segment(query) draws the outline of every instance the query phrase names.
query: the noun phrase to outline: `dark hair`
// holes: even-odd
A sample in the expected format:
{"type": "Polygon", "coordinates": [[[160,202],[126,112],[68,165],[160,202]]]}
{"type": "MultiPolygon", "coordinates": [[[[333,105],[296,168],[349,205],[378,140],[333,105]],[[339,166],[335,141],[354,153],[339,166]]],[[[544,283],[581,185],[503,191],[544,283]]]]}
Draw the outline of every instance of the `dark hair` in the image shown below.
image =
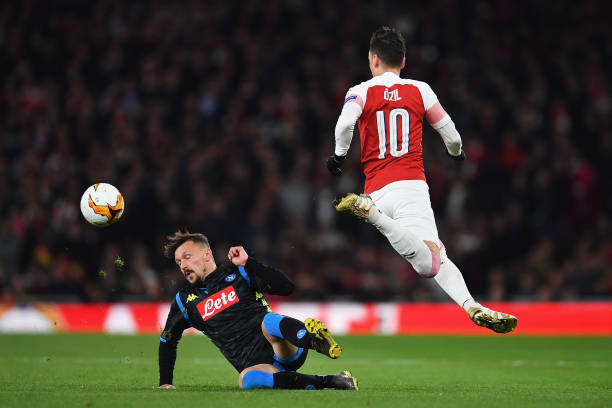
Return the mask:
{"type": "Polygon", "coordinates": [[[386,26],[382,26],[373,33],[370,39],[370,45],[369,49],[372,54],[377,54],[384,64],[393,67],[401,67],[406,51],[405,40],[400,31],[395,28],[391,28],[386,26]]]}
{"type": "Polygon", "coordinates": [[[166,237],[167,242],[164,246],[164,255],[168,258],[173,259],[175,250],[181,245],[187,241],[191,241],[202,244],[210,249],[210,245],[207,237],[200,233],[191,233],[187,230],[184,231],[178,230],[174,234],[166,237]]]}

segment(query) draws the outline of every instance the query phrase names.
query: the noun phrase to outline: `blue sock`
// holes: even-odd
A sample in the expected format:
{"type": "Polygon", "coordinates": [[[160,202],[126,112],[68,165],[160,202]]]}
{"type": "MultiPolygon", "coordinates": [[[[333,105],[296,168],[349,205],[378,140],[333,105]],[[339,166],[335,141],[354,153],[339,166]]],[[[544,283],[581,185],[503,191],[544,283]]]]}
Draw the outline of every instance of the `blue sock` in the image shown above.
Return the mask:
{"type": "Polygon", "coordinates": [[[270,312],[265,315],[263,320],[266,331],[271,335],[275,337],[280,339],[284,339],[280,329],[280,323],[284,318],[284,316],[274,313],[270,312]]]}
{"type": "Polygon", "coordinates": [[[255,389],[270,388],[274,388],[274,379],[273,374],[257,370],[251,370],[246,373],[243,377],[242,384],[242,389],[255,389]]]}

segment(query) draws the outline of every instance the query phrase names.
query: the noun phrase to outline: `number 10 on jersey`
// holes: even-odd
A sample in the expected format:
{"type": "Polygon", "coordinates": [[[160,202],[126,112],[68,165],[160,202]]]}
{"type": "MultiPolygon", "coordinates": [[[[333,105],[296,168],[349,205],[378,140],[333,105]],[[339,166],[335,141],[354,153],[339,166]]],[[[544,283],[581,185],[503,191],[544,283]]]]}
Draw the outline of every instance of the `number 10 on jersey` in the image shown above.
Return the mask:
{"type": "Polygon", "coordinates": [[[410,132],[410,117],[407,110],[400,108],[396,108],[389,112],[388,122],[386,120],[384,111],[378,111],[376,112],[379,141],[379,159],[384,159],[386,152],[387,128],[386,123],[388,123],[389,153],[394,157],[399,157],[409,152],[410,132]],[[401,137],[401,146],[398,145],[401,137]],[[400,122],[401,126],[397,124],[400,122]]]}

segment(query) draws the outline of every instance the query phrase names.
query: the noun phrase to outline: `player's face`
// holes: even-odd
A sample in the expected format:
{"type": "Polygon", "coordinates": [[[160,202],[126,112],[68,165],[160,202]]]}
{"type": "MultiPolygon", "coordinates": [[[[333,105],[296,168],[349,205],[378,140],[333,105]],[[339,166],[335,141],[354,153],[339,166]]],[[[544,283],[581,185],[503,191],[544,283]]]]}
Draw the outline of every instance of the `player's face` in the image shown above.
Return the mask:
{"type": "Polygon", "coordinates": [[[194,284],[199,281],[203,281],[207,274],[207,265],[212,258],[212,253],[211,249],[201,244],[196,243],[192,241],[186,241],[175,250],[175,260],[181,272],[189,283],[194,284]]]}

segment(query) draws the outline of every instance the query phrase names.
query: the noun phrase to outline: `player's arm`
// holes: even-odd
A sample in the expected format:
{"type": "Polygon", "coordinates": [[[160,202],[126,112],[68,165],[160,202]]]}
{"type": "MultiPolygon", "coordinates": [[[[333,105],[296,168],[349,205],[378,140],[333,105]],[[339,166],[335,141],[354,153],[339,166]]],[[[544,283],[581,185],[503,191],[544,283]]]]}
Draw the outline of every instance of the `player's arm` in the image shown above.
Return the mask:
{"type": "Polygon", "coordinates": [[[180,341],[183,331],[189,327],[190,325],[181,312],[175,300],[172,304],[168,316],[164,330],[161,334],[158,352],[159,372],[159,388],[168,389],[175,388],[172,384],[174,367],[176,359],[178,342],[180,341]]]}
{"type": "Polygon", "coordinates": [[[344,162],[352,140],[355,124],[363,112],[364,101],[357,90],[351,88],[346,95],[345,102],[335,128],[335,147],[334,154],[330,156],[327,161],[327,166],[329,170],[333,175],[338,176],[343,172],[340,168],[344,162]]]}
{"type": "Polygon", "coordinates": [[[294,283],[284,273],[277,269],[266,265],[250,257],[245,264],[245,270],[251,279],[251,283],[254,287],[259,289],[264,293],[276,295],[287,296],[293,292],[294,288],[294,283]]]}
{"type": "Polygon", "coordinates": [[[456,129],[455,125],[450,116],[445,111],[433,91],[428,85],[423,83],[424,87],[420,87],[426,111],[425,117],[432,127],[439,133],[445,144],[448,155],[457,160],[465,160],[465,154],[462,148],[462,142],[461,137],[456,129]]]}
{"type": "Polygon", "coordinates": [[[233,247],[229,249],[228,257],[233,264],[239,267],[243,267],[243,276],[247,279],[252,287],[264,293],[276,295],[287,296],[293,292],[294,288],[294,283],[284,273],[277,269],[263,264],[249,256],[241,245],[240,247],[233,247]]]}

